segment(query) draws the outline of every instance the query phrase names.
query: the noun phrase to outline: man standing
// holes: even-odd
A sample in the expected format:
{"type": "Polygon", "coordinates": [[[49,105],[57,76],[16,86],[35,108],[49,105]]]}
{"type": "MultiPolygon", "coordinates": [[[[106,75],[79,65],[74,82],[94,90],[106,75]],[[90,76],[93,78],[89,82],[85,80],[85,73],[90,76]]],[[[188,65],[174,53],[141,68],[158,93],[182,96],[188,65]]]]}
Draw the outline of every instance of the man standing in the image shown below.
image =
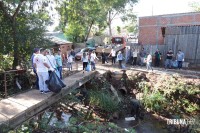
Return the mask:
{"type": "Polygon", "coordinates": [[[172,64],[173,53],[171,49],[167,52],[166,62],[165,67],[166,68],[171,68],[172,64]]]}
{"type": "Polygon", "coordinates": [[[109,55],[110,56],[111,54],[112,58],[112,65],[115,64],[116,58],[116,52],[112,47],[111,52],[109,55]]]}
{"type": "Polygon", "coordinates": [[[34,48],[34,52],[31,57],[31,60],[33,71],[34,72],[36,76],[36,80],[35,85],[36,85],[36,89],[39,89],[39,81],[38,76],[36,71],[36,67],[35,69],[33,61],[35,55],[38,54],[39,54],[39,48],[34,48]]]}
{"type": "Polygon", "coordinates": [[[132,54],[133,56],[133,65],[136,65],[137,64],[137,60],[138,52],[136,49],[134,49],[132,54]]]}
{"type": "Polygon", "coordinates": [[[60,74],[60,79],[62,79],[62,60],[61,51],[59,50],[57,54],[56,52],[55,59],[57,64],[57,68],[60,74]]]}
{"type": "MultiPolygon", "coordinates": [[[[50,50],[48,49],[47,48],[45,56],[47,59],[47,64],[52,68],[50,69],[54,69],[57,73],[57,70],[56,65],[57,67],[55,57],[52,55],[50,50]]],[[[51,72],[52,71],[49,71],[49,76],[51,72]]],[[[60,76],[58,73],[57,75],[60,77],[60,76]]]]}
{"type": "Polygon", "coordinates": [[[105,64],[107,56],[106,58],[106,55],[105,50],[103,49],[101,54],[102,60],[102,64],[105,64]]]}
{"type": "Polygon", "coordinates": [[[158,48],[155,53],[155,67],[159,67],[160,65],[161,57],[161,53],[158,48]]]}
{"type": "Polygon", "coordinates": [[[146,52],[143,47],[142,50],[141,49],[139,56],[140,54],[140,65],[143,66],[144,64],[145,59],[146,55],[146,52]]]}
{"type": "Polygon", "coordinates": [[[182,68],[182,64],[184,60],[184,54],[180,49],[177,54],[177,58],[176,56],[178,63],[178,68],[181,69],[182,68]]]}
{"type": "Polygon", "coordinates": [[[122,55],[121,51],[119,51],[117,57],[118,62],[119,60],[119,68],[122,68],[123,55],[122,55]]]}
{"type": "Polygon", "coordinates": [[[70,54],[73,58],[74,60],[75,56],[75,52],[73,48],[70,53],[70,54]]]}
{"type": "Polygon", "coordinates": [[[96,55],[95,52],[96,51],[92,51],[91,55],[90,56],[90,60],[92,68],[92,70],[95,70],[96,69],[95,65],[95,61],[96,59],[99,60],[96,55]]]}
{"type": "Polygon", "coordinates": [[[146,62],[147,70],[150,70],[150,68],[153,72],[152,63],[152,55],[149,53],[147,57],[146,62]]]}
{"type": "Polygon", "coordinates": [[[44,57],[45,51],[46,50],[42,49],[40,51],[41,54],[39,54],[39,53],[35,55],[33,60],[34,66],[36,69],[39,80],[39,89],[41,93],[47,93],[49,91],[46,82],[45,84],[46,80],[50,79],[49,78],[48,70],[49,68],[52,72],[53,71],[55,70],[51,70],[49,64],[48,66],[47,61],[45,55],[44,57]]]}

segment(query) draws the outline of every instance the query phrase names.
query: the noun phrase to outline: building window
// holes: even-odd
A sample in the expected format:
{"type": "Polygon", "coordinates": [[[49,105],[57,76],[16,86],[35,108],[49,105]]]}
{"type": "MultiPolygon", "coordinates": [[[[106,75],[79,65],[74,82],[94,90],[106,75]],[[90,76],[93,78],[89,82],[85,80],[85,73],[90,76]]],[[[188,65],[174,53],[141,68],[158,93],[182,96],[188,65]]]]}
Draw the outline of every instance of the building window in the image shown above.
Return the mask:
{"type": "Polygon", "coordinates": [[[162,36],[165,37],[165,31],[166,27],[161,27],[162,36]]]}

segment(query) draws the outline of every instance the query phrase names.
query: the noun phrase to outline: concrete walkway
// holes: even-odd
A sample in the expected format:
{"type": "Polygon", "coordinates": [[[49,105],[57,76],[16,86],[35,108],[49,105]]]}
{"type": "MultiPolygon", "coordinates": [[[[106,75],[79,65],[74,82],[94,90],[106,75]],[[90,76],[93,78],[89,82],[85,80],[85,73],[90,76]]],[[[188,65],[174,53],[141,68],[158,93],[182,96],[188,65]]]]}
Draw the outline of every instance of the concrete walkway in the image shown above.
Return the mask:
{"type": "Polygon", "coordinates": [[[93,78],[97,73],[98,72],[95,71],[91,72],[85,72],[83,75],[83,72],[79,72],[64,79],[63,81],[66,85],[66,87],[61,90],[62,91],[56,94],[51,92],[47,94],[40,94],[39,90],[31,90],[26,92],[22,94],[19,94],[15,96],[12,96],[6,99],[1,100],[0,103],[0,130],[1,128],[2,130],[1,126],[6,125],[10,127],[15,127],[22,123],[43,110],[47,108],[54,103],[70,92],[74,89],[78,88],[80,86],[93,78]]]}

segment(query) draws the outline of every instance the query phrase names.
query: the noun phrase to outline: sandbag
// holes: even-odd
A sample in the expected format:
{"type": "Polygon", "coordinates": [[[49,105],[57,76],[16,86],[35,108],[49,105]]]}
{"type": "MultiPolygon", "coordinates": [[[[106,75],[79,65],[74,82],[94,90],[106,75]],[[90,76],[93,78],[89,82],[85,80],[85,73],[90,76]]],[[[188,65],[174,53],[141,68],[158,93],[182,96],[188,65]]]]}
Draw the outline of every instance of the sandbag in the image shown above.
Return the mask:
{"type": "Polygon", "coordinates": [[[65,87],[66,86],[62,81],[57,75],[55,72],[56,71],[52,72],[51,72],[49,80],[46,81],[46,83],[48,87],[49,90],[55,93],[57,93],[61,91],[61,89],[65,87]]]}

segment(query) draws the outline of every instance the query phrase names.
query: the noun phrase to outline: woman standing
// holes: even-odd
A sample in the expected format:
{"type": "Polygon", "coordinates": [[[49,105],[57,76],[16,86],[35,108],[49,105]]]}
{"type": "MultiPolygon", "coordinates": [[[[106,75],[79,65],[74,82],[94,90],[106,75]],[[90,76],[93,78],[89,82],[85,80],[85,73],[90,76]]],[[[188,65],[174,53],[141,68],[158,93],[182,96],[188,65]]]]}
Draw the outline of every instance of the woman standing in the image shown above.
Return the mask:
{"type": "Polygon", "coordinates": [[[84,51],[82,59],[83,65],[83,74],[86,69],[88,62],[88,57],[86,53],[84,51]]]}

